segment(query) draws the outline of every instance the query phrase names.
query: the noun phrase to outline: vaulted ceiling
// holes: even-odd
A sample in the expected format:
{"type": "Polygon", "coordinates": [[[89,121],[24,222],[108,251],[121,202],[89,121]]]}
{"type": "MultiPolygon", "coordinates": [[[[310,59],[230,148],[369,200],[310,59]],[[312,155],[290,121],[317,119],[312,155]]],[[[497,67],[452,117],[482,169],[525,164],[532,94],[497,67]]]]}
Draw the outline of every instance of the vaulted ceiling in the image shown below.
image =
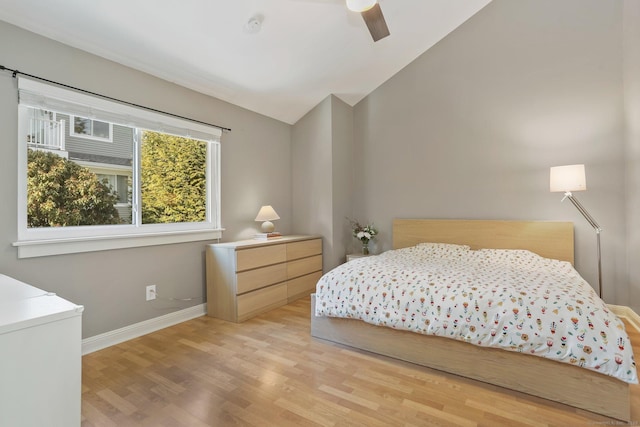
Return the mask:
{"type": "Polygon", "coordinates": [[[391,35],[374,43],[360,14],[348,10],[342,0],[143,0],[0,0],[0,19],[44,36],[290,124],[294,123],[329,94],[334,94],[350,105],[354,105],[385,81],[435,44],[492,0],[379,0],[391,35]]]}

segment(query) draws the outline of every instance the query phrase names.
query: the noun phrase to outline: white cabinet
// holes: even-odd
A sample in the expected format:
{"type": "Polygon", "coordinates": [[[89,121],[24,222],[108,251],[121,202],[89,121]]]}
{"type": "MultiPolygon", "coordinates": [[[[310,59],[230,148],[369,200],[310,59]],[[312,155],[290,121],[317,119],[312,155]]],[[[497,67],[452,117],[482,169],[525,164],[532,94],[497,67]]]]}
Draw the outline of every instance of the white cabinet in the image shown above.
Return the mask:
{"type": "Polygon", "coordinates": [[[80,426],[81,420],[81,322],[83,307],[72,303],[55,295],[0,274],[0,426],[25,427],[67,427],[80,426]]]}

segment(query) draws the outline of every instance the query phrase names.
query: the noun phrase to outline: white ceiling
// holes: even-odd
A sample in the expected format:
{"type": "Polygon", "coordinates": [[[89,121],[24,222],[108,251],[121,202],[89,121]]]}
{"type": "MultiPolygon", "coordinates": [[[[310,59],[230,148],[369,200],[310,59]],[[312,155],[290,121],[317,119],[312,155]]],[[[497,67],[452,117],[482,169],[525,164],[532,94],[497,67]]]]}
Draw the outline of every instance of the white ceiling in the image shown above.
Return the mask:
{"type": "MultiPolygon", "coordinates": [[[[343,0],[179,0],[0,0],[0,19],[39,34],[287,123],[292,124],[330,94],[334,94],[350,105],[355,104],[486,5],[492,0],[379,0],[391,35],[374,44],[361,16],[346,9],[343,0]],[[254,35],[244,31],[245,24],[254,16],[262,16],[262,30],[254,35]]],[[[38,70],[23,70],[39,76],[38,70]]]]}

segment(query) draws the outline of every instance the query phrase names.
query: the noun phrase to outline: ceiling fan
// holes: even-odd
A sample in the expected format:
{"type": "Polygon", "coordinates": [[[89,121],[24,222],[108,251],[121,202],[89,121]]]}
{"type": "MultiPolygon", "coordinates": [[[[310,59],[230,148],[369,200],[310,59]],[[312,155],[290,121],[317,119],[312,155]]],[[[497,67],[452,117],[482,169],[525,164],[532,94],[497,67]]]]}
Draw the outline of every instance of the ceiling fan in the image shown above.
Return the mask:
{"type": "Polygon", "coordinates": [[[361,13],[364,20],[375,43],[376,42],[390,35],[386,22],[379,4],[377,0],[346,0],[347,8],[352,11],[361,13]]]}

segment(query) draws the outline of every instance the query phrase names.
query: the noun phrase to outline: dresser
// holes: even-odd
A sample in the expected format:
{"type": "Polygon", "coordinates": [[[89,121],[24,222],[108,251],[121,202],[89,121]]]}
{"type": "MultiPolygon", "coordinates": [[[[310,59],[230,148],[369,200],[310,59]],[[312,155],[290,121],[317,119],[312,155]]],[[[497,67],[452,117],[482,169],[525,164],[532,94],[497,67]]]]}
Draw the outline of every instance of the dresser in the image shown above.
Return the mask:
{"type": "Polygon", "coordinates": [[[322,237],[294,235],[271,240],[249,240],[207,245],[206,252],[207,309],[209,316],[235,322],[241,322],[265,312],[311,294],[322,274],[322,237]]]}

